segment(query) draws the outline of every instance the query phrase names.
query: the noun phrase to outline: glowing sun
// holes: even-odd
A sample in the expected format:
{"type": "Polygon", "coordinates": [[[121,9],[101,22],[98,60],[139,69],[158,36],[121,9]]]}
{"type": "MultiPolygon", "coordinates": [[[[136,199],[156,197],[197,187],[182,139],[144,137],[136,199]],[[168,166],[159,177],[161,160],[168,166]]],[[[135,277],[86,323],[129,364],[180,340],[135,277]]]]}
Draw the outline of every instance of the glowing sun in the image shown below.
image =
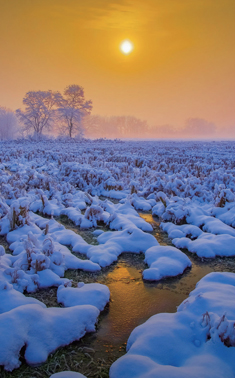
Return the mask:
{"type": "Polygon", "coordinates": [[[128,40],[126,40],[122,42],[120,46],[120,48],[122,52],[123,53],[127,55],[127,54],[131,53],[133,49],[133,44],[128,40]]]}

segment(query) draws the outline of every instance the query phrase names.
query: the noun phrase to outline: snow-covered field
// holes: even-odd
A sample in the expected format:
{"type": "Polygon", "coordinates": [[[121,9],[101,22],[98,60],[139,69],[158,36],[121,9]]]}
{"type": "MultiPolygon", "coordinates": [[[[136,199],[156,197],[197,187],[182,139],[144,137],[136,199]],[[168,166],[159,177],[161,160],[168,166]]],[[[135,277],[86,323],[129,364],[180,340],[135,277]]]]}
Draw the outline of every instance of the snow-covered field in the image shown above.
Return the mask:
{"type": "MultiPolygon", "coordinates": [[[[124,252],[145,254],[146,269],[142,273],[144,280],[156,281],[182,275],[192,264],[185,249],[203,259],[230,256],[235,256],[235,142],[126,142],[102,140],[73,142],[59,141],[30,142],[23,140],[0,143],[0,257],[0,363],[5,370],[12,371],[20,366],[22,350],[27,363],[32,366],[43,362],[58,348],[81,338],[88,332],[95,332],[95,325],[100,313],[112,297],[107,286],[96,283],[86,284],[80,281],[77,285],[64,276],[67,269],[96,273],[109,266],[124,252]],[[161,220],[161,227],[168,235],[175,247],[160,245],[152,233],[153,227],[139,215],[138,211],[152,214],[161,220]],[[46,307],[44,303],[33,297],[33,293],[57,286],[57,300],[61,307],[46,307]],[[91,244],[84,239],[77,231],[90,230],[96,242],[91,244]],[[59,221],[65,216],[74,226],[74,230],[68,229],[59,221]],[[11,253],[1,245],[1,240],[7,242],[11,253]]],[[[179,307],[176,314],[158,314],[133,331],[128,341],[126,355],[115,362],[110,371],[110,377],[144,378],[161,377],[235,377],[235,335],[234,330],[235,314],[234,299],[235,275],[231,273],[212,273],[201,280],[197,287],[179,307]]]]}

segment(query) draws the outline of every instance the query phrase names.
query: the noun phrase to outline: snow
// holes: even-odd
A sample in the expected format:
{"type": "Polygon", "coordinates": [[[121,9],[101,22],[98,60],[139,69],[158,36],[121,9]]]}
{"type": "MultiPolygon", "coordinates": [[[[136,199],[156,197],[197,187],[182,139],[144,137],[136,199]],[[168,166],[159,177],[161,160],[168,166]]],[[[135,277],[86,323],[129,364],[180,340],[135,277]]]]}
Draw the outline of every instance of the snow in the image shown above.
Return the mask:
{"type": "Polygon", "coordinates": [[[24,235],[28,235],[29,231],[30,232],[35,235],[36,234],[41,234],[41,230],[34,224],[30,225],[25,225],[22,227],[16,229],[8,233],[7,234],[7,242],[11,244],[12,243],[21,239],[24,235]]]}
{"type": "Polygon", "coordinates": [[[178,248],[187,248],[189,252],[196,253],[199,257],[212,258],[219,256],[234,256],[235,254],[234,244],[235,230],[231,227],[221,221],[221,220],[208,215],[210,211],[220,216],[221,212],[205,206],[196,206],[194,203],[193,206],[185,205],[181,215],[179,208],[181,207],[176,207],[176,203],[174,202],[177,212],[171,213],[166,207],[166,211],[162,216],[163,219],[169,219],[169,213],[171,218],[176,223],[183,219],[190,224],[177,225],[171,222],[161,223],[161,228],[168,233],[168,236],[173,239],[172,242],[178,248]],[[189,240],[191,239],[197,239],[195,240],[189,240]]]}
{"type": "Polygon", "coordinates": [[[211,273],[207,275],[198,282],[195,290],[192,291],[187,299],[178,307],[178,311],[189,311],[199,315],[208,311],[213,312],[221,316],[226,312],[226,317],[230,320],[234,319],[235,309],[235,303],[232,299],[235,295],[235,274],[231,273],[217,273],[211,273]]]}
{"type": "MultiPolygon", "coordinates": [[[[109,231],[101,234],[97,239],[100,245],[96,246],[90,246],[85,252],[88,258],[95,263],[97,263],[102,267],[108,266],[113,262],[117,260],[117,258],[121,253],[125,252],[129,252],[136,253],[144,252],[150,247],[158,244],[157,240],[151,234],[147,234],[137,228],[134,227],[130,229],[126,229],[122,231],[117,231],[113,232],[109,231]]],[[[76,251],[75,247],[73,251],[76,251]]]]}
{"type": "Polygon", "coordinates": [[[217,256],[225,257],[223,256],[235,256],[235,237],[228,235],[224,234],[220,235],[216,235],[207,233],[203,233],[195,240],[191,240],[188,238],[182,237],[184,238],[176,238],[172,241],[174,245],[178,248],[187,248],[190,252],[195,253],[200,257],[210,258],[214,258],[217,256]]]}
{"type": "Polygon", "coordinates": [[[235,230],[231,227],[223,223],[221,220],[213,218],[214,217],[203,217],[203,231],[217,235],[226,234],[233,236],[235,236],[235,230]]]}
{"type": "MultiPolygon", "coordinates": [[[[23,292],[25,289],[30,292],[34,291],[38,288],[46,288],[52,286],[58,286],[69,282],[68,279],[62,278],[66,269],[80,269],[92,272],[98,271],[101,269],[99,265],[91,261],[80,259],[73,255],[66,246],[60,244],[57,240],[58,231],[46,234],[40,230],[40,234],[33,235],[31,231],[25,235],[28,230],[23,227],[9,233],[13,239],[10,240],[15,240],[15,231],[21,236],[20,241],[15,241],[9,246],[13,252],[14,257],[3,256],[6,265],[3,266],[3,271],[8,282],[12,282],[14,287],[23,292]]],[[[77,242],[77,237],[85,243],[81,237],[72,232],[72,236],[74,236],[77,242]]],[[[61,237],[63,238],[63,232],[71,234],[67,230],[61,229],[61,237]]],[[[56,230],[56,222],[52,222],[56,230]]]]}
{"type": "Polygon", "coordinates": [[[153,231],[152,226],[138,216],[130,214],[126,214],[124,215],[117,212],[116,212],[111,215],[107,221],[107,223],[112,230],[120,230],[127,229],[134,226],[144,231],[149,232],[153,231]]]}
{"type": "Polygon", "coordinates": [[[97,236],[101,235],[104,231],[102,230],[98,230],[98,229],[94,231],[93,230],[93,235],[96,236],[97,236]]]}
{"type": "Polygon", "coordinates": [[[144,252],[150,247],[158,244],[157,240],[155,239],[153,235],[144,233],[144,232],[136,228],[132,228],[130,229],[126,229],[122,231],[111,232],[107,232],[100,235],[97,239],[100,244],[108,245],[106,244],[116,244],[122,248],[123,252],[133,252],[135,253],[144,252]]]}
{"type": "Polygon", "coordinates": [[[168,223],[161,223],[161,225],[160,225],[163,231],[167,232],[169,237],[173,239],[179,237],[190,236],[190,238],[196,238],[198,237],[203,233],[201,229],[198,227],[194,225],[187,225],[189,224],[181,225],[176,225],[170,222],[166,222],[168,223]]]}
{"type": "Polygon", "coordinates": [[[28,364],[32,365],[39,364],[46,361],[48,355],[61,346],[67,345],[76,340],[78,340],[87,332],[94,332],[99,310],[94,306],[87,305],[85,306],[76,306],[69,308],[42,308],[42,306],[35,304],[28,304],[13,309],[0,315],[0,365],[3,365],[6,370],[11,371],[20,366],[19,354],[22,348],[26,346],[24,356],[28,364]]]}
{"type": "Polygon", "coordinates": [[[56,373],[50,376],[50,378],[86,378],[85,376],[79,373],[69,371],[66,371],[62,372],[56,373]]]}
{"type": "Polygon", "coordinates": [[[15,290],[11,284],[5,283],[7,284],[1,284],[0,291],[0,314],[7,312],[17,307],[30,304],[35,304],[39,305],[44,308],[46,307],[43,303],[36,299],[31,297],[27,297],[19,291],[15,290]]]}
{"type": "Polygon", "coordinates": [[[230,342],[235,347],[235,334],[233,326],[235,318],[235,307],[231,299],[235,294],[235,278],[233,273],[210,273],[198,283],[196,288],[190,295],[179,307],[176,314],[158,314],[151,317],[148,321],[134,329],[128,340],[127,347],[127,354],[119,359],[110,367],[110,378],[122,377],[127,378],[152,378],[156,377],[163,378],[172,377],[177,378],[188,377],[193,378],[200,377],[205,378],[234,377],[235,361],[235,352],[234,347],[227,348],[226,343],[230,342]]]}
{"type": "Polygon", "coordinates": [[[152,247],[147,250],[145,254],[145,261],[149,266],[151,268],[143,270],[143,276],[144,280],[157,281],[167,277],[173,277],[182,274],[186,268],[191,267],[192,264],[189,258],[182,252],[178,249],[173,247],[167,246],[155,246],[157,247],[152,247]]]}
{"type": "Polygon", "coordinates": [[[65,278],[61,278],[51,270],[49,269],[45,269],[41,271],[40,271],[37,273],[39,277],[38,286],[40,288],[47,288],[53,286],[58,286],[66,284],[70,282],[69,280],[65,278]]]}
{"type": "MultiPolygon", "coordinates": [[[[95,331],[95,322],[99,313],[109,300],[109,288],[96,283],[82,284],[75,288],[74,283],[64,277],[66,270],[71,269],[88,271],[91,276],[116,261],[122,253],[143,253],[149,268],[143,271],[143,280],[158,280],[168,277],[181,275],[192,263],[180,249],[185,248],[203,258],[235,256],[235,179],[234,158],[235,146],[233,142],[135,142],[74,140],[70,142],[48,139],[37,142],[23,140],[4,142],[0,141],[0,235],[7,240],[11,254],[0,245],[0,363],[9,371],[19,366],[19,352],[26,345],[26,359],[29,364],[41,363],[57,348],[78,339],[88,331],[95,331]],[[162,228],[172,240],[175,247],[161,246],[152,234],[154,227],[139,216],[138,211],[149,212],[158,217],[162,228]],[[24,293],[33,293],[53,286],[58,288],[58,301],[67,308],[46,308],[44,304],[31,297],[26,297],[24,293]],[[94,238],[90,244],[78,233],[89,229],[94,238]],[[84,254],[85,260],[75,254],[84,254]],[[68,229],[72,221],[74,230],[68,229]],[[69,221],[62,225],[66,216],[69,221]]],[[[233,324],[234,320],[234,289],[233,276],[222,273],[205,277],[185,302],[180,305],[176,314],[158,314],[132,332],[128,345],[128,353],[112,366],[111,377],[145,378],[160,377],[234,377],[234,347],[228,348],[225,343],[234,344],[233,324]]]]}
{"type": "Polygon", "coordinates": [[[142,197],[139,197],[134,193],[131,198],[131,203],[134,207],[136,210],[149,211],[152,209],[151,200],[146,200],[142,197]]]}
{"type": "Polygon", "coordinates": [[[231,205],[223,208],[214,208],[212,211],[214,216],[215,216],[219,219],[224,223],[233,227],[235,227],[235,206],[234,201],[231,207],[231,205]],[[220,211],[220,212],[218,211],[219,209],[220,211]]]}
{"type": "Polygon", "coordinates": [[[78,283],[78,288],[59,286],[57,293],[57,299],[58,303],[62,303],[66,307],[81,305],[86,305],[88,304],[97,307],[99,311],[102,311],[106,305],[109,301],[110,296],[110,292],[107,286],[98,283],[94,283],[88,284],[78,283]]]}

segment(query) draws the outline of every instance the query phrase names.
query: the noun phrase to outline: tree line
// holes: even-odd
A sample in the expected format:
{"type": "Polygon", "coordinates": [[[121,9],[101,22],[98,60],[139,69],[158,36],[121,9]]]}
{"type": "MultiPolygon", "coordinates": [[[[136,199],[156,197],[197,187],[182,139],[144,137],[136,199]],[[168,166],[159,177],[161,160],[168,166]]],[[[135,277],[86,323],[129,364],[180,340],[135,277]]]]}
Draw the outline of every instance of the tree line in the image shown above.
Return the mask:
{"type": "Polygon", "coordinates": [[[92,111],[92,100],[85,101],[84,90],[80,85],[70,85],[64,89],[63,96],[60,92],[46,91],[28,92],[24,98],[23,102],[25,109],[16,109],[16,115],[20,123],[23,127],[25,131],[31,132],[32,131],[38,135],[42,135],[43,131],[52,129],[55,124],[56,123],[62,132],[66,133],[70,137],[74,136],[75,133],[82,133],[82,119],[92,111]]]}
{"type": "MultiPolygon", "coordinates": [[[[31,91],[27,93],[23,99],[24,109],[18,109],[14,112],[6,108],[0,107],[0,139],[12,139],[17,136],[24,136],[28,134],[39,136],[48,132],[55,136],[59,134],[70,138],[78,136],[79,138],[84,136],[90,138],[176,138],[213,137],[216,133],[216,126],[212,123],[200,118],[191,118],[186,120],[185,125],[181,128],[176,128],[170,125],[156,126],[149,126],[147,122],[132,116],[112,116],[110,117],[91,114],[93,106],[91,99],[86,101],[83,87],[76,85],[70,85],[65,88],[63,94],[57,91],[31,91]]],[[[234,136],[234,127],[229,131],[229,135],[234,136]]]]}
{"type": "Polygon", "coordinates": [[[132,116],[118,116],[106,117],[98,115],[91,115],[93,105],[91,100],[86,100],[83,87],[76,85],[70,85],[65,88],[63,94],[57,91],[28,91],[23,99],[24,108],[13,112],[8,109],[0,107],[0,139],[9,139],[14,138],[17,132],[22,135],[31,134],[35,134],[39,136],[48,132],[54,134],[67,136],[71,138],[77,136],[84,136],[94,138],[122,138],[141,137],[148,129],[147,122],[132,116]]]}

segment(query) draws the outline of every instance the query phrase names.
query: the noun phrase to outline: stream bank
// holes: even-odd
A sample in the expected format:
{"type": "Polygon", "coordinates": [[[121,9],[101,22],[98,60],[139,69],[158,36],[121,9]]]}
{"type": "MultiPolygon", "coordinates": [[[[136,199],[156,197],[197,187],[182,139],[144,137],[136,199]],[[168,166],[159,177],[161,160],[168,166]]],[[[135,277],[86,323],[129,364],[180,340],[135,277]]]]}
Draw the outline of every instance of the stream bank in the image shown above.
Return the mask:
{"type": "MultiPolygon", "coordinates": [[[[97,378],[108,378],[109,367],[118,358],[125,354],[126,342],[132,330],[155,314],[165,312],[175,312],[178,306],[189,294],[195,287],[196,283],[207,274],[213,271],[234,271],[235,263],[234,258],[217,258],[213,260],[206,260],[202,262],[197,256],[184,251],[192,262],[192,268],[187,270],[180,277],[164,279],[159,282],[147,282],[142,280],[142,272],[146,267],[143,254],[123,253],[115,263],[98,273],[92,273],[75,270],[68,270],[64,276],[73,280],[75,286],[80,280],[86,283],[95,282],[107,285],[111,293],[111,300],[99,317],[96,333],[85,335],[82,339],[58,350],[48,358],[47,362],[37,367],[30,367],[22,360],[22,366],[11,373],[6,372],[0,367],[0,374],[2,378],[33,378],[50,377],[51,374],[64,370],[78,371],[88,377],[97,378]]],[[[148,222],[152,224],[154,229],[153,234],[161,245],[172,245],[166,233],[160,229],[158,219],[149,214],[139,214],[148,222]]],[[[58,306],[56,299],[57,288],[53,288],[32,294],[48,306],[58,306]]],[[[87,241],[93,238],[91,231],[87,231],[87,241]]],[[[75,227],[68,224],[65,226],[75,231],[75,227]]],[[[84,235],[85,231],[79,231],[76,227],[76,232],[84,235]]],[[[92,243],[96,244],[94,238],[92,243]]]]}

